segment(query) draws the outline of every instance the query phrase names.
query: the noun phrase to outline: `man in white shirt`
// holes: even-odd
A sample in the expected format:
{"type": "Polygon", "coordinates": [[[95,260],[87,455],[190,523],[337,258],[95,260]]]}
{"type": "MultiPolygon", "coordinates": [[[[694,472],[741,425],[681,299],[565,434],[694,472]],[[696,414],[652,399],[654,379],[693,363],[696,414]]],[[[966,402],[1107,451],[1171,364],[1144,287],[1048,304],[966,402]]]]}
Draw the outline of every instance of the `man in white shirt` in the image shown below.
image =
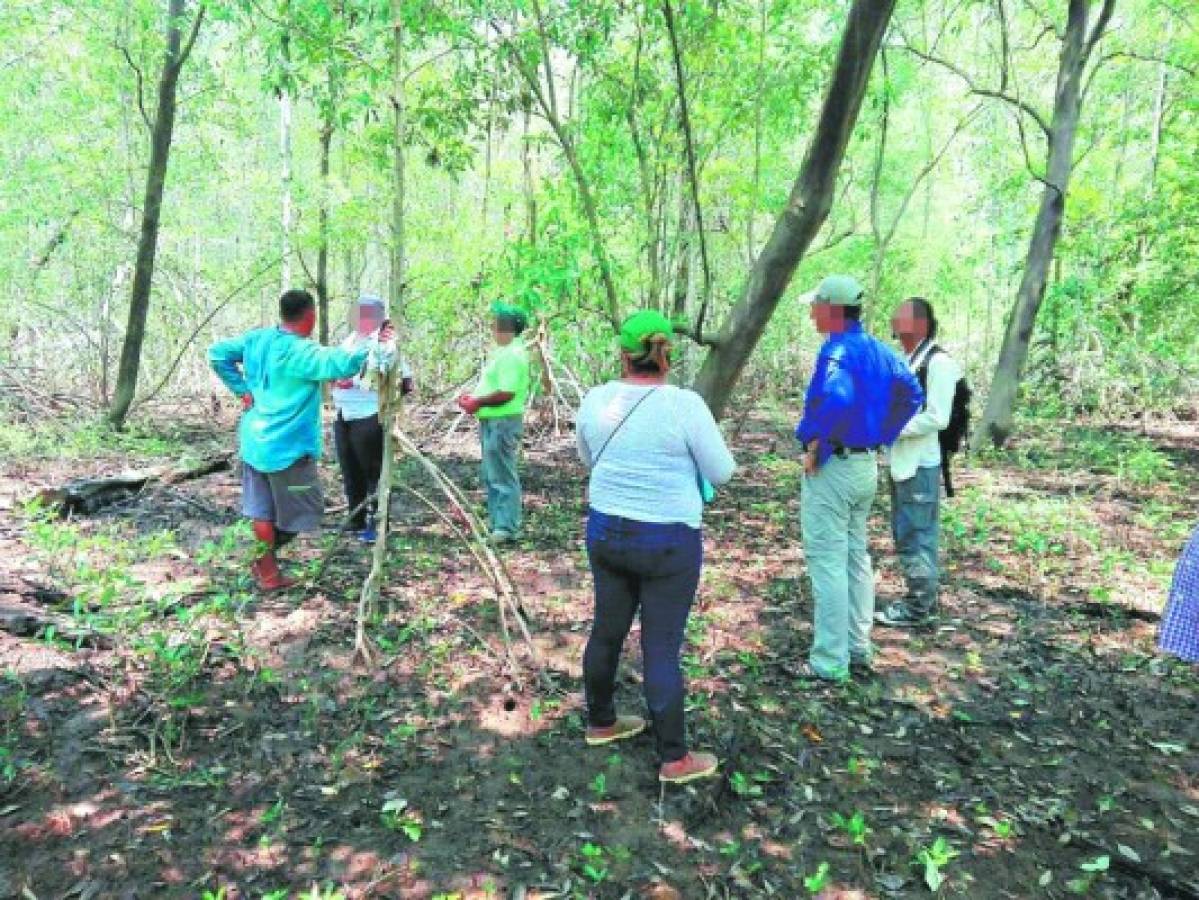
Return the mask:
{"type": "Polygon", "coordinates": [[[889,453],[892,532],[906,584],[906,596],[893,602],[876,614],[876,621],[885,626],[900,627],[924,624],[936,613],[939,582],[939,521],[942,461],[939,434],[949,425],[956,386],[963,374],[960,365],[936,343],[937,321],[931,303],[919,297],[906,300],[893,316],[892,329],[905,352],[909,366],[925,387],[925,405],[907,424],[889,453]]]}

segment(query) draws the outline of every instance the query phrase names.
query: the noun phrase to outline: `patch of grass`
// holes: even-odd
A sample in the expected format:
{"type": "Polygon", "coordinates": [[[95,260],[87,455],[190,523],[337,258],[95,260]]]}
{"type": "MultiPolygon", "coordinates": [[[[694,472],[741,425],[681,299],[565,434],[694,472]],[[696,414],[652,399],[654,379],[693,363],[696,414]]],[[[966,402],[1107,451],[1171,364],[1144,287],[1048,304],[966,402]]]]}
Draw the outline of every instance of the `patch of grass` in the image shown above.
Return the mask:
{"type": "Polygon", "coordinates": [[[125,454],[142,457],[169,457],[186,455],[188,443],[179,437],[151,430],[133,423],[121,431],[114,431],[101,419],[73,420],[45,420],[0,430],[0,459],[72,459],[125,454]]]}
{"type": "MultiPolygon", "coordinates": [[[[1022,468],[1044,470],[1067,470],[1115,476],[1119,481],[1143,487],[1175,481],[1178,476],[1172,460],[1146,437],[1090,426],[1069,425],[1056,434],[1052,430],[1040,437],[1027,440],[1015,451],[1005,452],[1004,456],[1022,468]]],[[[995,451],[986,451],[983,456],[995,457],[995,451]]]]}

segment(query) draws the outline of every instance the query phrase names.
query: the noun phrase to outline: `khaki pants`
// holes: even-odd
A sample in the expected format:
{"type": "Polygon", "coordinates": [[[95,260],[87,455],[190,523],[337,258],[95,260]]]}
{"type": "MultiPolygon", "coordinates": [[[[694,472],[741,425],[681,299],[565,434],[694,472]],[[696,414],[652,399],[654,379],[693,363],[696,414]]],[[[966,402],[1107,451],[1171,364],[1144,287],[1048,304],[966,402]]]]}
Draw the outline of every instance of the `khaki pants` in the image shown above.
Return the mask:
{"type": "Polygon", "coordinates": [[[867,522],[878,483],[878,465],[873,452],[831,457],[814,476],[803,477],[801,500],[801,526],[805,558],[814,597],[814,638],[809,660],[817,675],[828,678],[846,678],[850,661],[868,661],[872,654],[870,633],[874,611],[874,579],[867,539],[867,522]]]}

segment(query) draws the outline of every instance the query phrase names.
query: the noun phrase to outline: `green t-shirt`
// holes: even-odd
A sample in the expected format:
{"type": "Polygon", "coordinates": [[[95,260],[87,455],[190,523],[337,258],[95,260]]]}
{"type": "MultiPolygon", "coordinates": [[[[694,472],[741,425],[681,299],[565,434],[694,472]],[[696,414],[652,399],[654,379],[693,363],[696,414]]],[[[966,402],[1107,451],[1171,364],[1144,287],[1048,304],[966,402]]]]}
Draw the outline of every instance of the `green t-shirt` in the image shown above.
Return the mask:
{"type": "Polygon", "coordinates": [[[478,418],[487,419],[523,415],[528,397],[530,384],[530,365],[528,352],[523,340],[516,338],[506,346],[497,348],[487,362],[474,392],[474,396],[483,397],[499,391],[514,393],[514,397],[504,405],[479,408],[478,418]]]}

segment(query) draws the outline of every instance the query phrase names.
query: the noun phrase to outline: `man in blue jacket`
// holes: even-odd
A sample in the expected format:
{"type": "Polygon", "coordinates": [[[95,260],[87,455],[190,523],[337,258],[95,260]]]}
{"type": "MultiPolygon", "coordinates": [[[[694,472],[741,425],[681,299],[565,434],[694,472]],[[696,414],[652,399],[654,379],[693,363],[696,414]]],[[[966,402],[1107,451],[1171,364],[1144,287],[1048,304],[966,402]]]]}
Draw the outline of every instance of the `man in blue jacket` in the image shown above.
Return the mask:
{"type": "MultiPolygon", "coordinates": [[[[281,574],[275,552],[301,532],[318,531],[323,508],[317,465],[321,452],[321,383],[353,376],[361,372],[374,345],[365,345],[354,351],[323,347],[310,339],[316,324],[316,305],[310,292],[290,289],[280,299],[280,325],[259,329],[213,345],[208,352],[211,366],[227,387],[241,399],[244,411],[239,426],[240,455],[243,462],[243,514],[252,520],[254,533],[263,550],[251,567],[255,582],[262,591],[276,591],[295,584],[281,574]]],[[[395,331],[385,322],[377,343],[388,343],[395,331]]]]}
{"type": "Polygon", "coordinates": [[[796,436],[805,449],[801,504],[801,526],[804,551],[815,603],[813,644],[804,674],[827,680],[845,680],[852,668],[869,667],[873,652],[869,636],[874,612],[874,577],[868,548],[867,521],[878,483],[877,450],[892,444],[923,402],[923,393],[913,373],[893,350],[864,331],[860,321],[863,289],[853,277],[836,275],[824,279],[808,297],[812,322],[826,338],[818,354],[796,436]]]}

